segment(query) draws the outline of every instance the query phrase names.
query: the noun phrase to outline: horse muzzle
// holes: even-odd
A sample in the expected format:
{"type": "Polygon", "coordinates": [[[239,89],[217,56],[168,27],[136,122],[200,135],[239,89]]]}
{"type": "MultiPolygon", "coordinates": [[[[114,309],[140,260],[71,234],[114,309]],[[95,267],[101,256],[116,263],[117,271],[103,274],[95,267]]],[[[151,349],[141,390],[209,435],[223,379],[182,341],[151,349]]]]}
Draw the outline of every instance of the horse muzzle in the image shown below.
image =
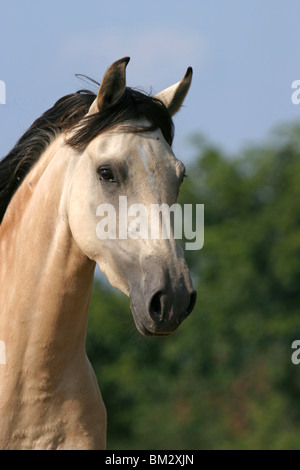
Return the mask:
{"type": "Polygon", "coordinates": [[[136,326],[140,333],[147,336],[165,336],[174,332],[179,326],[190,314],[193,310],[196,303],[197,295],[196,291],[190,286],[182,285],[174,289],[171,282],[160,285],[159,287],[148,292],[149,283],[144,283],[144,289],[131,289],[131,308],[136,326]],[[142,291],[143,295],[140,294],[142,291]]]}

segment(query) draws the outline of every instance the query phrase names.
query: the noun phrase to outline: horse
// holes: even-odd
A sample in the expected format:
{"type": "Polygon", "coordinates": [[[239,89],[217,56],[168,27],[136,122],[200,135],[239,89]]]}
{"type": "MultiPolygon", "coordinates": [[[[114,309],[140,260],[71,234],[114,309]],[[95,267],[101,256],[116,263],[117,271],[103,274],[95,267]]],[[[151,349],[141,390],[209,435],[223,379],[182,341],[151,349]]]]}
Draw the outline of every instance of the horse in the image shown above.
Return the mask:
{"type": "Polygon", "coordinates": [[[107,419],[105,407],[95,374],[86,353],[86,338],[89,307],[96,263],[112,285],[130,297],[132,314],[137,328],[144,336],[165,336],[171,334],[192,311],[196,301],[196,295],[182,249],[173,237],[156,239],[135,237],[100,238],[96,232],[98,206],[105,202],[117,208],[118,196],[126,196],[130,204],[141,203],[147,207],[155,203],[174,204],[185,173],[184,164],[176,158],[171,147],[174,134],[173,116],[180,108],[191,84],[192,68],[188,68],[183,80],[153,96],[126,86],[126,68],[130,57],[126,57],[113,63],[106,71],[96,94],[86,89],[66,95],[34,122],[0,164],[0,336],[2,355],[0,366],[0,448],[21,450],[86,449],[105,449],[107,419]]]}

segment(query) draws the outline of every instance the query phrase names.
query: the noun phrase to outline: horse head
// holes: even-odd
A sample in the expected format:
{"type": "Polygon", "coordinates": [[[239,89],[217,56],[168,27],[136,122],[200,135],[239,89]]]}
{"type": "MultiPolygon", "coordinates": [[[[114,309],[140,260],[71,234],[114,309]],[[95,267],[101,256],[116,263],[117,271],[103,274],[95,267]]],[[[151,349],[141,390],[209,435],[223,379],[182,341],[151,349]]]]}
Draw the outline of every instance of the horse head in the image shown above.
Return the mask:
{"type": "Polygon", "coordinates": [[[180,108],[191,84],[192,69],[188,68],[184,77],[181,81],[152,97],[126,87],[126,67],[130,58],[124,58],[111,65],[105,73],[96,97],[85,117],[68,137],[68,142],[78,154],[74,170],[69,178],[68,203],[68,219],[74,239],[84,254],[97,263],[112,285],[130,297],[133,316],[138,330],[144,335],[167,335],[176,330],[179,325],[193,310],[196,300],[196,295],[182,249],[175,239],[172,227],[169,237],[153,237],[151,208],[163,205],[170,207],[176,203],[179,191],[185,172],[185,167],[175,156],[171,147],[173,135],[172,117],[180,108]]]}

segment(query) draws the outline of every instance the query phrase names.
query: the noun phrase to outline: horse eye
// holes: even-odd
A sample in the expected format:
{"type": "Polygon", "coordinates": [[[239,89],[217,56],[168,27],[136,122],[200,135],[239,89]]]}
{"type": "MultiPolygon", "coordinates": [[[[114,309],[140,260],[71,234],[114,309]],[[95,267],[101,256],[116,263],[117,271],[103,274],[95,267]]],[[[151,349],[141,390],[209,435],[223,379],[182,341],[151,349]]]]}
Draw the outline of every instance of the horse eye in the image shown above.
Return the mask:
{"type": "Polygon", "coordinates": [[[111,181],[111,182],[115,181],[114,175],[111,169],[107,168],[101,168],[97,170],[100,177],[100,180],[105,181],[111,181]]]}

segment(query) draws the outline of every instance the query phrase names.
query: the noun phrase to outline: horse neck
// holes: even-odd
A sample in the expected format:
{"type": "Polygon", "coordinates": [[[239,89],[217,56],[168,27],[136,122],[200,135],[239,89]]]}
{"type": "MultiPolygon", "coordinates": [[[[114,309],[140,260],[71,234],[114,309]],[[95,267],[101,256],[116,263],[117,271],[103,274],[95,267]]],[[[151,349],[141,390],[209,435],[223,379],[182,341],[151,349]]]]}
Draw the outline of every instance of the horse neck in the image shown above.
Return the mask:
{"type": "MultiPolygon", "coordinates": [[[[26,360],[36,362],[35,366],[49,364],[49,357],[53,366],[60,369],[78,354],[84,353],[89,301],[92,288],[95,264],[80,251],[73,238],[68,224],[66,204],[68,178],[72,169],[72,154],[63,145],[64,140],[62,135],[50,145],[24,180],[11,202],[0,227],[0,251],[1,255],[0,278],[1,291],[0,296],[0,339],[6,343],[7,362],[18,363],[22,366],[26,360]]],[[[34,363],[29,365],[34,369],[34,363]]]]}

